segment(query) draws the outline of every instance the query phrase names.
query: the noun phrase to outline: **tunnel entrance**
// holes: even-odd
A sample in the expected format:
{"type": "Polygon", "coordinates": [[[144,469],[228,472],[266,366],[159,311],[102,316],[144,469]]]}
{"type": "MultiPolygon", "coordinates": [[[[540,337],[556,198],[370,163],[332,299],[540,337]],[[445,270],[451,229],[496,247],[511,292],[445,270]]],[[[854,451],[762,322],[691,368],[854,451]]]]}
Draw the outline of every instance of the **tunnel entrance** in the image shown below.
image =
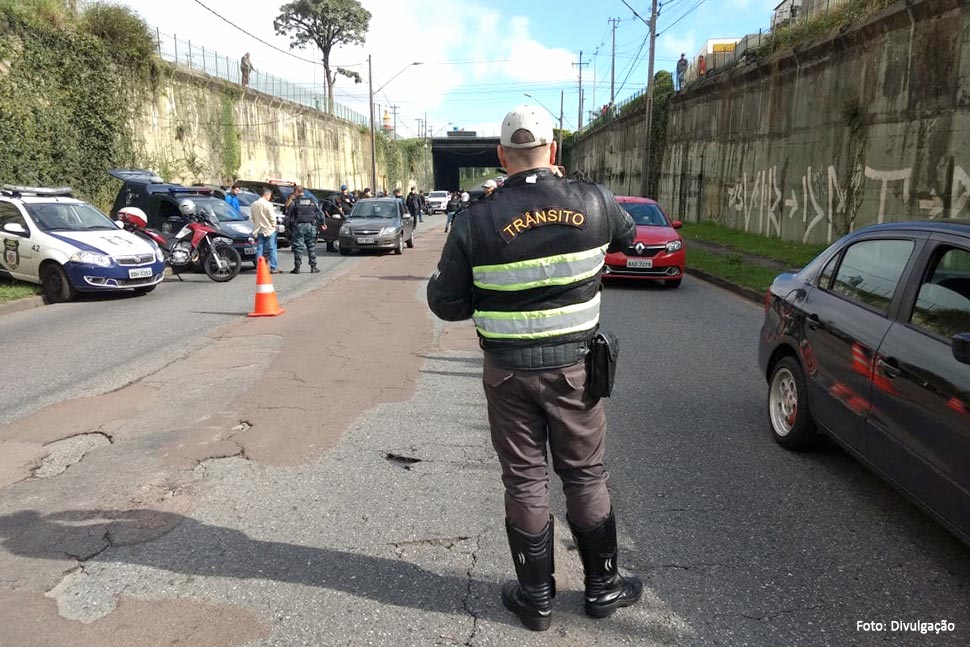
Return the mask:
{"type": "Polygon", "coordinates": [[[432,138],[432,153],[434,180],[434,189],[455,191],[461,188],[470,188],[461,186],[461,168],[499,168],[500,164],[496,149],[499,143],[499,138],[469,137],[432,138]]]}

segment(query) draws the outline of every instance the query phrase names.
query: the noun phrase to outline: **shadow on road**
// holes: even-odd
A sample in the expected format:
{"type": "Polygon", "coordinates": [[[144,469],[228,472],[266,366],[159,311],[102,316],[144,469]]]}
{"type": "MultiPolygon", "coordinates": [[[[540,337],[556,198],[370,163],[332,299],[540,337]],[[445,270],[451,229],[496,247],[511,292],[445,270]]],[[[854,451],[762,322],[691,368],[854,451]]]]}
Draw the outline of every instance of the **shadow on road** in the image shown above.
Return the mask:
{"type": "MultiPolygon", "coordinates": [[[[0,517],[0,542],[7,551],[24,557],[57,560],[91,559],[147,566],[171,572],[191,575],[275,581],[333,589],[388,605],[466,616],[465,604],[474,582],[477,596],[485,587],[485,595],[497,601],[500,591],[499,583],[474,581],[466,577],[437,574],[405,561],[325,548],[254,539],[237,530],[205,524],[186,516],[145,509],[124,511],[74,510],[42,516],[35,511],[23,511],[0,517]],[[177,551],[168,546],[123,548],[157,539],[177,529],[179,534],[177,551]]],[[[497,609],[492,621],[512,625],[512,618],[497,609]]],[[[488,609],[481,609],[478,614],[488,616],[488,609]]]]}

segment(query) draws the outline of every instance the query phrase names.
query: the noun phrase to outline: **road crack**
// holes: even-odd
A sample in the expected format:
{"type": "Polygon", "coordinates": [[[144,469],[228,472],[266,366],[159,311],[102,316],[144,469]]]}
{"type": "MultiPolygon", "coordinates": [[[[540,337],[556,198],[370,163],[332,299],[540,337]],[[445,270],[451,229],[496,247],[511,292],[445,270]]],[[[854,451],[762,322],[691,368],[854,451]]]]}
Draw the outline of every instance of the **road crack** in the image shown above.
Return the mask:
{"type": "Polygon", "coordinates": [[[471,647],[476,637],[479,623],[479,617],[471,605],[472,588],[474,581],[473,571],[477,565],[478,558],[478,554],[481,548],[481,541],[482,535],[480,534],[475,537],[475,547],[471,554],[471,563],[467,571],[467,586],[465,594],[462,599],[462,608],[472,617],[473,623],[471,633],[464,643],[465,647],[471,647]]]}

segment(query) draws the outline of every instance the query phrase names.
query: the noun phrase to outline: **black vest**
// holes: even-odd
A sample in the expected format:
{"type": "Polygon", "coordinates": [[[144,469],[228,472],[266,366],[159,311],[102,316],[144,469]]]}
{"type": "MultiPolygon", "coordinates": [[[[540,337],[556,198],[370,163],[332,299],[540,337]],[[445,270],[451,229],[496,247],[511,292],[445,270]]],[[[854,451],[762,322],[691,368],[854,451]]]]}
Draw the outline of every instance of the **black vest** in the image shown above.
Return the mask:
{"type": "MultiPolygon", "coordinates": [[[[547,169],[536,169],[510,176],[502,188],[471,204],[466,211],[470,229],[470,263],[473,267],[502,265],[565,254],[584,252],[606,246],[611,242],[612,232],[605,192],[592,183],[558,177],[547,169]]],[[[600,287],[600,276],[596,274],[568,285],[553,285],[510,291],[472,287],[475,311],[523,312],[546,310],[588,302],[596,296],[600,287]]],[[[593,336],[595,329],[534,341],[483,339],[482,344],[485,349],[512,346],[533,346],[587,340],[593,336]]]]}
{"type": "Polygon", "coordinates": [[[295,199],[291,207],[292,216],[295,223],[314,223],[317,219],[317,207],[309,197],[304,195],[295,199]]]}

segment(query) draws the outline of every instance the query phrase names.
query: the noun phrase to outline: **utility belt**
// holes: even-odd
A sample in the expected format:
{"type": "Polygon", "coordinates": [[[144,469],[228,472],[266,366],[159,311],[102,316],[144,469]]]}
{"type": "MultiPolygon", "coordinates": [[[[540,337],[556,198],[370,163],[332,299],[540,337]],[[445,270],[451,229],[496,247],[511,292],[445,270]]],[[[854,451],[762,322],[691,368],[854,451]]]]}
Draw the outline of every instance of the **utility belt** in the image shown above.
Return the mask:
{"type": "Polygon", "coordinates": [[[564,342],[554,344],[521,346],[506,344],[497,344],[480,337],[479,342],[481,347],[494,363],[505,368],[513,370],[541,370],[567,367],[577,363],[585,358],[589,350],[589,340],[564,342]]]}
{"type": "Polygon", "coordinates": [[[598,331],[591,339],[544,345],[516,346],[495,343],[479,337],[480,345],[492,361],[498,365],[511,370],[546,370],[571,366],[581,361],[586,361],[586,389],[593,398],[609,397],[613,389],[619,350],[618,340],[611,332],[598,331]]]}

